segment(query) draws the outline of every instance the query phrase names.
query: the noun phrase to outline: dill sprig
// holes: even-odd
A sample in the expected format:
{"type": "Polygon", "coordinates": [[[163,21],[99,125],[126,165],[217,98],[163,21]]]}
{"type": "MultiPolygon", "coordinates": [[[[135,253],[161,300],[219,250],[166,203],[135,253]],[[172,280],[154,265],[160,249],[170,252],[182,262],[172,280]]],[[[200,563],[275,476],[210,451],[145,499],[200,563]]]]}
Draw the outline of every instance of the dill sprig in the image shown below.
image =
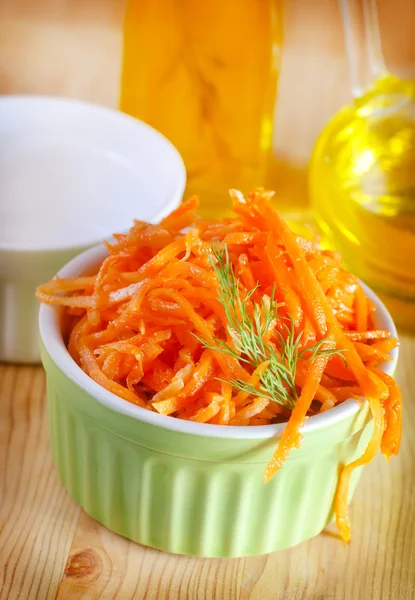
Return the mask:
{"type": "Polygon", "coordinates": [[[269,350],[263,339],[277,316],[278,306],[275,301],[273,291],[268,303],[266,298],[262,299],[261,306],[254,302],[252,317],[248,311],[248,303],[258,288],[258,286],[247,292],[244,298],[241,298],[239,291],[239,282],[235,275],[230,261],[229,254],[226,244],[222,247],[218,243],[211,248],[208,259],[213,268],[219,283],[218,298],[224,309],[228,324],[228,332],[232,342],[232,346],[223,340],[215,339],[222,351],[252,365],[257,366],[268,359],[269,350]]]}
{"type": "Polygon", "coordinates": [[[310,347],[300,350],[303,331],[296,335],[292,317],[278,316],[279,305],[275,299],[275,290],[273,289],[269,298],[264,296],[260,304],[252,301],[252,310],[250,315],[248,307],[253,295],[258,290],[258,285],[241,297],[238,280],[235,275],[230,259],[227,245],[217,243],[211,247],[207,257],[219,281],[218,298],[224,309],[228,324],[227,329],[231,343],[215,338],[215,347],[200,339],[204,347],[227,354],[255,368],[267,360],[269,364],[260,374],[257,388],[240,379],[232,379],[227,382],[235,389],[253,396],[265,397],[292,409],[298,397],[297,387],[295,382],[298,360],[313,360],[319,356],[338,354],[344,359],[342,351],[335,348],[327,348],[328,341],[323,339],[310,347]],[[279,330],[273,330],[277,344],[265,341],[266,335],[274,324],[276,319],[284,319],[282,325],[286,331],[285,338],[279,330]]]}

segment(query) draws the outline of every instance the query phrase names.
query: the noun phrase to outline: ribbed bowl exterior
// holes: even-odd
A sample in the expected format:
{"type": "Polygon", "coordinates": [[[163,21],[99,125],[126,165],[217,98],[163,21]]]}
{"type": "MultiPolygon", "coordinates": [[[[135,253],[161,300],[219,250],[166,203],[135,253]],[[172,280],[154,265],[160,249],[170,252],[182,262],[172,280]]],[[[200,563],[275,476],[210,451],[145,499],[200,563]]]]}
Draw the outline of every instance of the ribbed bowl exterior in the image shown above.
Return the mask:
{"type": "MultiPolygon", "coordinates": [[[[47,377],[51,445],[59,476],[73,498],[86,512],[110,529],[138,543],[174,553],[207,557],[236,557],[267,553],[294,545],[319,533],[333,520],[333,499],[341,463],[349,462],[361,454],[370,436],[371,424],[366,405],[349,422],[305,436],[302,449],[293,451],[283,469],[265,486],[263,479],[264,469],[276,445],[277,439],[259,440],[236,440],[185,434],[147,424],[114,411],[103,405],[63,374],[43,349],[43,359],[47,377]]],[[[360,475],[357,471],[352,481],[351,494],[360,475]]]]}

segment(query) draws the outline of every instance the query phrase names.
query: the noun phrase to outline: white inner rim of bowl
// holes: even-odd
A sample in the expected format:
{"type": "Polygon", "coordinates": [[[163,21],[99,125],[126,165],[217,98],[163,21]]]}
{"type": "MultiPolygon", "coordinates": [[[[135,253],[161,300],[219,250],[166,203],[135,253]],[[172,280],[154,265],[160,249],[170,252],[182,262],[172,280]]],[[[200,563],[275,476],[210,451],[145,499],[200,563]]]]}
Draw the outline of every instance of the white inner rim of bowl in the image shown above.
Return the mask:
{"type": "MultiPolygon", "coordinates": [[[[64,343],[60,329],[60,308],[43,304],[40,309],[39,324],[41,338],[51,358],[66,376],[102,404],[122,414],[152,425],[183,433],[211,437],[235,439],[265,439],[281,434],[286,423],[260,426],[229,426],[197,423],[159,414],[134,405],[103,388],[88,376],[71,357],[64,343]]],[[[301,431],[305,433],[328,427],[357,413],[360,405],[355,399],[349,399],[325,412],[308,418],[301,431]]],[[[89,271],[99,264],[107,254],[105,247],[101,245],[84,252],[68,263],[59,273],[61,278],[78,276],[89,271]]],[[[376,327],[391,331],[392,336],[397,336],[395,325],[385,306],[369,287],[362,283],[366,294],[376,307],[377,318],[376,327]]],[[[398,347],[391,352],[392,360],[382,365],[382,370],[389,375],[393,374],[398,358],[398,347]]]]}

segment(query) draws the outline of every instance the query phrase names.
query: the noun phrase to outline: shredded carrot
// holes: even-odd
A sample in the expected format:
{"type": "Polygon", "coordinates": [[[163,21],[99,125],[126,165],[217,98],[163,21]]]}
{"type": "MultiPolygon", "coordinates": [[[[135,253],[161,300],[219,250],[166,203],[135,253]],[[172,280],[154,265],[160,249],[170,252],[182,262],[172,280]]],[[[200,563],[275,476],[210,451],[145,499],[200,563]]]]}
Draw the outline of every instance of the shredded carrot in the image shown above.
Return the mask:
{"type": "Polygon", "coordinates": [[[367,464],[374,458],[378,451],[385,428],[384,412],[380,400],[376,398],[371,401],[371,409],[374,422],[374,427],[372,437],[365,451],[361,457],[344,467],[340,475],[339,483],[334,502],[337,526],[342,537],[346,542],[350,541],[350,524],[348,518],[348,493],[351,474],[358,467],[367,464]]]}
{"type": "Polygon", "coordinates": [[[184,202],[161,222],[161,226],[165,228],[166,230],[178,233],[187,227],[194,223],[195,213],[199,204],[199,199],[197,196],[193,196],[184,202]]]}
{"type": "Polygon", "coordinates": [[[232,409],[232,414],[236,413],[235,412],[235,405],[232,399],[232,389],[230,385],[226,382],[222,382],[221,389],[223,400],[221,410],[219,416],[219,424],[227,425],[229,422],[231,411],[232,409]]]}
{"type": "MultiPolygon", "coordinates": [[[[252,373],[247,381],[249,385],[255,388],[259,384],[260,375],[267,367],[270,361],[265,361],[259,365],[252,373]]],[[[241,391],[234,397],[234,402],[236,406],[240,406],[249,396],[249,392],[241,391]]]]}
{"type": "Polygon", "coordinates": [[[259,414],[266,408],[270,401],[269,399],[261,397],[257,397],[252,403],[236,412],[235,417],[237,419],[243,418],[250,419],[255,416],[259,414]]]}
{"type": "Polygon", "coordinates": [[[304,423],[308,411],[318,389],[322,375],[326,365],[327,357],[320,357],[313,361],[310,365],[301,395],[295,405],[290,418],[282,434],[281,439],[271,460],[265,469],[264,478],[265,482],[269,481],[283,465],[286,460],[291,449],[300,447],[302,440],[302,436],[300,429],[304,423]]]}
{"type": "Polygon", "coordinates": [[[381,379],[385,382],[389,389],[389,397],[383,402],[383,407],[385,411],[385,418],[386,424],[381,443],[381,450],[387,459],[390,459],[393,454],[397,455],[399,451],[401,439],[402,427],[402,397],[398,386],[394,379],[379,369],[373,367],[373,372],[381,379]]]}
{"type": "Polygon", "coordinates": [[[210,421],[214,417],[215,417],[220,410],[221,406],[216,400],[212,400],[212,401],[207,407],[201,408],[193,415],[188,419],[190,420],[204,423],[210,421]]]}
{"type": "Polygon", "coordinates": [[[190,403],[194,397],[212,377],[214,373],[214,369],[211,352],[206,350],[202,355],[200,361],[194,370],[191,378],[184,386],[182,391],[178,392],[169,399],[163,400],[159,402],[155,402],[153,406],[159,413],[168,415],[173,413],[190,403]]]}
{"type": "Polygon", "coordinates": [[[366,297],[361,286],[358,284],[355,295],[355,300],[356,326],[359,331],[366,331],[368,322],[369,312],[368,302],[366,297]]]}
{"type": "Polygon", "coordinates": [[[349,338],[351,341],[355,342],[357,341],[366,342],[370,340],[379,340],[386,339],[390,337],[390,332],[381,330],[364,331],[360,331],[356,330],[356,331],[351,330],[345,332],[345,336],[349,338]]]}
{"type": "Polygon", "coordinates": [[[114,243],[107,243],[108,255],[95,275],[66,278],[57,278],[37,288],[37,298],[44,303],[63,306],[70,354],[85,372],[100,385],[124,400],[160,414],[196,422],[236,426],[260,426],[287,421],[285,428],[264,474],[265,481],[269,481],[284,464],[292,449],[301,447],[303,426],[307,418],[330,409],[350,398],[369,403],[374,423],[372,439],[362,456],[342,469],[334,503],[339,530],[345,540],[351,539],[347,512],[349,481],[353,469],[370,461],[379,449],[388,459],[399,451],[401,435],[401,397],[396,381],[381,370],[398,342],[386,331],[376,329],[375,309],[356,277],[343,268],[340,256],[294,234],[271,202],[272,193],[254,189],[246,198],[237,190],[230,190],[235,217],[218,221],[201,219],[196,214],[199,198],[191,197],[157,225],[136,221],[128,233],[114,235],[114,243]],[[287,323],[291,322],[302,356],[296,368],[292,404],[269,395],[262,379],[272,361],[265,355],[252,364],[235,345],[239,333],[230,329],[229,302],[220,299],[221,281],[210,258],[216,243],[226,247],[235,279],[234,288],[250,317],[258,310],[263,321],[272,296],[278,313],[268,324],[261,343],[274,349],[274,356],[283,361],[281,348],[288,335],[287,323]],[[309,349],[319,342],[322,348],[339,350],[343,355],[313,354],[309,349]]]}

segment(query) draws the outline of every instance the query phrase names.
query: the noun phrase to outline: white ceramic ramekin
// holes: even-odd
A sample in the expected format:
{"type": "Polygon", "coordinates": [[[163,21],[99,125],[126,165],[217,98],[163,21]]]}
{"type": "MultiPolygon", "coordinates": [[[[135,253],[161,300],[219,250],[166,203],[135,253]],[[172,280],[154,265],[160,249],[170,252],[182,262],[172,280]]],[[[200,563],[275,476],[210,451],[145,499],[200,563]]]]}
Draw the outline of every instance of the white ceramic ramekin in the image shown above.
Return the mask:
{"type": "Polygon", "coordinates": [[[147,125],[121,112],[75,100],[30,96],[6,96],[0,99],[0,361],[31,363],[39,361],[37,326],[38,306],[34,296],[36,286],[53,277],[60,267],[81,251],[130,227],[134,218],[156,222],[180,204],[186,181],[184,164],[178,152],[167,139],[147,125]]]}

